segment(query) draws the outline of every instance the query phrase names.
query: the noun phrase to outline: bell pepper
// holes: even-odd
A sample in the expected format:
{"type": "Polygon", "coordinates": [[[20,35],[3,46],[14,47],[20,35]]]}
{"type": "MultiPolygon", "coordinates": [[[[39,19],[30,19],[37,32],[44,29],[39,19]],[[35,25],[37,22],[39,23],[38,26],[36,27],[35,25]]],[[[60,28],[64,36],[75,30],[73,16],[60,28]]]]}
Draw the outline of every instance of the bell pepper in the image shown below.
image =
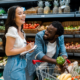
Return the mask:
{"type": "Polygon", "coordinates": [[[65,60],[62,56],[59,56],[59,58],[58,56],[56,60],[57,64],[62,65],[64,64],[65,60]]]}

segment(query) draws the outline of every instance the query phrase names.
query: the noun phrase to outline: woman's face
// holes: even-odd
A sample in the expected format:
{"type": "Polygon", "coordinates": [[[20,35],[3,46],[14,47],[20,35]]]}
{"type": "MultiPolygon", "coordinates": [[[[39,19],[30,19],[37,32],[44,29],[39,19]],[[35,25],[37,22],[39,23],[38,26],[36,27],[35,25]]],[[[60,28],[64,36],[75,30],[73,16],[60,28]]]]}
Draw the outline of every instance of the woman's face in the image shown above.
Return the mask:
{"type": "Polygon", "coordinates": [[[25,23],[25,19],[26,15],[24,13],[23,9],[20,7],[18,7],[15,12],[15,19],[14,17],[15,22],[17,25],[21,25],[25,23]]]}

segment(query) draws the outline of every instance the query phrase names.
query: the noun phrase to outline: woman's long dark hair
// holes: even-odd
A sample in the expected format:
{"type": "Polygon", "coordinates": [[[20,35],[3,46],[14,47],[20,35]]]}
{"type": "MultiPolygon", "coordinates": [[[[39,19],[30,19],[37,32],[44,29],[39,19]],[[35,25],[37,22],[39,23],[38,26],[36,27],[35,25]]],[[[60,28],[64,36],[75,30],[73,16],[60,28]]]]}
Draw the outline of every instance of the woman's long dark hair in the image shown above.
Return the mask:
{"type": "MultiPolygon", "coordinates": [[[[8,29],[8,28],[13,26],[18,29],[18,26],[17,26],[15,21],[14,21],[16,10],[18,7],[22,7],[20,6],[14,6],[10,7],[8,11],[8,15],[5,25],[5,30],[4,35],[2,39],[3,44],[3,48],[5,51],[6,39],[5,34],[7,33],[8,29]]],[[[22,27],[21,30],[22,32],[22,27]]]]}

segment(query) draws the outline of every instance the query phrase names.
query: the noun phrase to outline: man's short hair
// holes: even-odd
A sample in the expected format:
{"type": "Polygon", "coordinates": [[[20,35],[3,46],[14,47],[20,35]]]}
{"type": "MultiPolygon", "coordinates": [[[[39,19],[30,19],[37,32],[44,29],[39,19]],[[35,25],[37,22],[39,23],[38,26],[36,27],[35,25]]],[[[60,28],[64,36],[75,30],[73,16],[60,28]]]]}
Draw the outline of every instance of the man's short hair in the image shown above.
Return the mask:
{"type": "Polygon", "coordinates": [[[64,29],[62,25],[59,21],[54,21],[51,23],[53,27],[54,26],[56,29],[57,27],[57,31],[56,34],[60,36],[64,34],[64,29]]]}

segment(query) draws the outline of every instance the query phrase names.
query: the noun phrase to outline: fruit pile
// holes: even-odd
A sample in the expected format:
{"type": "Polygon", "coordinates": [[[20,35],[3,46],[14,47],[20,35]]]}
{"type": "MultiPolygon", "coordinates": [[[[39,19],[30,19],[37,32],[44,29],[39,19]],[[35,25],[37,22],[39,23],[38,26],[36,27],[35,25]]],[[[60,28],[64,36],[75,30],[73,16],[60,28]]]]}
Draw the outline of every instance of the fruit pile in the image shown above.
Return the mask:
{"type": "Polygon", "coordinates": [[[4,26],[0,26],[0,30],[5,30],[5,27],[4,26]]]}
{"type": "Polygon", "coordinates": [[[41,24],[37,23],[28,23],[30,24],[26,23],[24,24],[23,25],[23,29],[34,29],[36,28],[41,24]]]}
{"type": "Polygon", "coordinates": [[[72,26],[66,26],[68,27],[64,27],[64,31],[65,29],[64,34],[79,34],[80,32],[80,26],[74,26],[76,27],[72,26]]]}
{"type": "Polygon", "coordinates": [[[35,41],[31,40],[27,40],[27,43],[34,42],[35,44],[35,41]]]}
{"type": "Polygon", "coordinates": [[[73,76],[71,80],[80,80],[80,76],[75,76],[74,78],[73,76]]]}
{"type": "Polygon", "coordinates": [[[37,30],[40,31],[47,29],[48,25],[45,26],[44,25],[40,26],[41,27],[37,30]]]}
{"type": "Polygon", "coordinates": [[[70,42],[72,43],[67,42],[69,43],[65,43],[65,47],[67,51],[72,50],[76,52],[79,50],[80,50],[80,43],[76,42],[77,43],[70,42]]]}
{"type": "Polygon", "coordinates": [[[68,27],[64,27],[64,30],[76,30],[80,29],[80,26],[74,26],[76,27],[70,26],[66,26],[68,27]]]}

